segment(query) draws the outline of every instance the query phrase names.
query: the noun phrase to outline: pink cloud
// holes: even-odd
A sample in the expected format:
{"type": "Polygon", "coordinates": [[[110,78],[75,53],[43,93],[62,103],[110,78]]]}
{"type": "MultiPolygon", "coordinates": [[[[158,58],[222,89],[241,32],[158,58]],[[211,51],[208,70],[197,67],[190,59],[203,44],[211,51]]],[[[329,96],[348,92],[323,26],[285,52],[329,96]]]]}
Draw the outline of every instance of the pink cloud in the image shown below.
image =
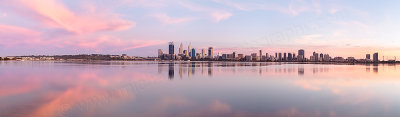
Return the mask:
{"type": "Polygon", "coordinates": [[[232,16],[232,14],[228,12],[213,12],[211,15],[213,16],[216,22],[220,22],[219,21],[227,19],[232,16]]]}
{"type": "Polygon", "coordinates": [[[177,24],[189,21],[195,19],[193,18],[186,17],[184,18],[173,18],[164,13],[160,14],[158,14],[152,15],[161,21],[162,22],[166,24],[177,24]]]}
{"type": "Polygon", "coordinates": [[[201,6],[189,3],[190,2],[179,2],[179,6],[180,4],[181,6],[190,10],[202,13],[205,13],[207,17],[209,17],[216,21],[217,22],[228,19],[229,18],[233,15],[232,13],[221,9],[217,9],[206,7],[201,6]]]}
{"type": "Polygon", "coordinates": [[[125,3],[134,3],[130,6],[141,7],[147,7],[160,8],[168,6],[165,2],[170,1],[172,0],[150,0],[152,1],[146,0],[122,0],[124,4],[125,3]]]}
{"type": "MultiPolygon", "coordinates": [[[[37,47],[39,46],[45,48],[50,47],[62,48],[76,50],[86,50],[100,52],[109,51],[107,52],[124,51],[139,48],[158,45],[167,43],[165,42],[167,41],[138,39],[134,40],[122,39],[116,36],[104,35],[76,35],[62,36],[49,39],[44,38],[43,33],[39,32],[29,29],[15,26],[7,25],[0,24],[0,37],[3,41],[0,41],[0,45],[1,45],[7,48],[12,48],[14,49],[30,47],[37,47]]],[[[131,38],[136,38],[134,37],[128,37],[131,38]]]]}
{"type": "Polygon", "coordinates": [[[319,1],[315,0],[314,0],[310,2],[302,0],[291,0],[288,6],[278,5],[273,3],[259,2],[236,2],[228,0],[215,0],[213,1],[227,6],[228,6],[232,7],[238,10],[246,11],[257,10],[265,10],[276,11],[282,13],[291,15],[295,16],[298,15],[303,12],[312,12],[321,13],[322,11],[319,1]]]}
{"type": "Polygon", "coordinates": [[[0,37],[2,41],[0,41],[0,43],[1,45],[10,46],[17,44],[25,43],[29,43],[36,44],[40,43],[40,39],[41,33],[36,31],[25,28],[8,25],[6,25],[0,24],[0,37]]]}
{"type": "Polygon", "coordinates": [[[76,37],[76,39],[69,39],[71,38],[63,39],[58,39],[54,41],[55,43],[59,44],[59,47],[66,48],[64,47],[71,48],[83,49],[87,50],[104,51],[114,52],[117,51],[124,51],[139,48],[157,45],[163,44],[167,43],[165,41],[155,40],[144,40],[146,41],[138,40],[128,40],[122,39],[118,37],[106,35],[100,35],[102,36],[86,37],[76,37]]]}
{"type": "MultiPolygon", "coordinates": [[[[70,32],[79,33],[79,34],[86,33],[101,31],[106,31],[111,30],[111,31],[128,29],[135,26],[135,22],[127,21],[121,19],[115,14],[108,12],[96,12],[96,8],[94,7],[88,12],[83,11],[81,12],[74,12],[69,9],[61,3],[55,0],[16,0],[18,1],[3,2],[9,4],[10,4],[12,8],[16,8],[15,12],[16,11],[22,15],[27,16],[47,25],[47,26],[55,28],[60,28],[70,32]]],[[[90,6],[89,4],[84,6],[90,6]]]]}

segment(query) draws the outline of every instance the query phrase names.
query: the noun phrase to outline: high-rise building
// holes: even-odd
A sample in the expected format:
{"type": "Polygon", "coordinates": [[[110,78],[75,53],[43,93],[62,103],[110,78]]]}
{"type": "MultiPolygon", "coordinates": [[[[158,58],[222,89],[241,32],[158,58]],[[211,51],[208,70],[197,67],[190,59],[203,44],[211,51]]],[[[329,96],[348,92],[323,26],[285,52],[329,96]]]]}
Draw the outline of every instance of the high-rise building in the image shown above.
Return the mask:
{"type": "Polygon", "coordinates": [[[331,59],[332,58],[328,55],[330,54],[324,54],[323,61],[330,61],[331,59]]]}
{"type": "Polygon", "coordinates": [[[379,57],[378,53],[374,53],[373,56],[373,62],[379,62],[379,57]]]}
{"type": "Polygon", "coordinates": [[[261,58],[263,54],[262,55],[262,50],[259,50],[259,57],[260,59],[258,60],[262,60],[262,58],[261,58]]]}
{"type": "Polygon", "coordinates": [[[286,60],[290,61],[294,59],[292,58],[292,56],[293,58],[292,53],[288,53],[288,59],[286,60]]]}
{"type": "Polygon", "coordinates": [[[305,51],[303,49],[299,49],[301,50],[298,50],[298,60],[302,60],[300,61],[304,60],[305,56],[305,51]]]}
{"type": "Polygon", "coordinates": [[[257,53],[251,53],[251,57],[253,61],[257,60],[257,53]]]}
{"type": "Polygon", "coordinates": [[[208,52],[209,59],[210,57],[212,60],[213,56],[213,47],[209,47],[208,52]]]}
{"type": "Polygon", "coordinates": [[[279,53],[278,58],[279,61],[282,61],[282,53],[279,53]]]}
{"type": "Polygon", "coordinates": [[[201,56],[202,58],[205,57],[205,51],[204,47],[201,51],[201,56]]]}
{"type": "Polygon", "coordinates": [[[170,55],[174,55],[174,43],[173,42],[169,42],[169,53],[170,55]]]}
{"type": "Polygon", "coordinates": [[[314,59],[312,60],[317,61],[318,61],[318,53],[314,52],[313,51],[313,55],[314,59]]]}
{"type": "Polygon", "coordinates": [[[162,50],[160,49],[158,49],[158,56],[160,59],[163,55],[164,54],[162,50]]]}
{"type": "Polygon", "coordinates": [[[370,60],[371,58],[370,59],[370,54],[366,54],[366,60],[370,60]]]}
{"type": "Polygon", "coordinates": [[[278,56],[278,53],[275,53],[275,57],[277,60],[278,56]]]}
{"type": "Polygon", "coordinates": [[[191,43],[189,43],[188,48],[188,52],[189,56],[192,56],[191,50],[192,48],[191,47],[191,43]]]}
{"type": "Polygon", "coordinates": [[[269,54],[267,52],[266,54],[266,58],[268,61],[269,57],[269,54]]]}
{"type": "Polygon", "coordinates": [[[237,58],[236,57],[236,52],[233,52],[232,55],[233,59],[237,58]]]}
{"type": "Polygon", "coordinates": [[[238,58],[240,59],[244,58],[244,54],[238,54],[238,58]]]}
{"type": "Polygon", "coordinates": [[[283,58],[284,61],[288,60],[287,59],[287,53],[284,53],[283,58]]]}
{"type": "Polygon", "coordinates": [[[183,53],[187,58],[188,54],[187,50],[184,50],[183,53]]]}
{"type": "Polygon", "coordinates": [[[196,53],[195,48],[192,48],[191,52],[192,54],[191,56],[193,60],[194,59],[196,58],[196,53]]]}
{"type": "Polygon", "coordinates": [[[183,54],[183,44],[181,42],[179,50],[179,54],[183,54]]]}

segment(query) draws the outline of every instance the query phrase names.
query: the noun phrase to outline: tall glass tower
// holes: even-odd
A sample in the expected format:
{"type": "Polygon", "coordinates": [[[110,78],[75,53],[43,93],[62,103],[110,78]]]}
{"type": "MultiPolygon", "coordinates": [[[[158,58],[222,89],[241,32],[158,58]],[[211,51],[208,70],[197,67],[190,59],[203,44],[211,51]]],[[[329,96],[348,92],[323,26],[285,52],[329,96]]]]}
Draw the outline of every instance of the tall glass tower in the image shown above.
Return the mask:
{"type": "Polygon", "coordinates": [[[169,42],[169,53],[170,55],[174,55],[174,43],[173,42],[169,42]]]}

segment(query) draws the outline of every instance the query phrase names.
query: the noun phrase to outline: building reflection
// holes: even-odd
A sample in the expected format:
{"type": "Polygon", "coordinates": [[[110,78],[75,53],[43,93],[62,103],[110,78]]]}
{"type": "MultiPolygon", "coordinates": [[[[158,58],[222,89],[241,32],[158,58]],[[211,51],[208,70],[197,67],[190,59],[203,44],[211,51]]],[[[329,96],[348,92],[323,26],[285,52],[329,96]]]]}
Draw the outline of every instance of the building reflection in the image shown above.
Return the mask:
{"type": "Polygon", "coordinates": [[[375,64],[368,64],[364,65],[366,66],[366,72],[371,72],[371,67],[372,67],[372,71],[375,73],[378,73],[379,71],[379,64],[373,63],[375,64]],[[371,65],[372,65],[372,66],[371,66],[371,65]]]}
{"type": "Polygon", "coordinates": [[[173,64],[172,62],[168,64],[168,77],[171,81],[172,80],[174,79],[174,62],[173,64]]]}
{"type": "Polygon", "coordinates": [[[182,69],[183,65],[181,64],[179,64],[179,76],[181,80],[183,76],[183,67],[182,69]]]}
{"type": "Polygon", "coordinates": [[[208,62],[207,66],[208,68],[208,76],[212,76],[213,74],[213,63],[212,62],[208,62]]]}
{"type": "MultiPolygon", "coordinates": [[[[177,67],[178,72],[177,72],[180,79],[191,78],[197,75],[207,76],[212,77],[216,74],[224,74],[229,75],[236,74],[236,72],[242,73],[243,72],[253,73],[263,77],[267,77],[277,75],[290,74],[294,74],[298,76],[304,76],[305,72],[312,73],[311,75],[324,74],[330,74],[332,69],[336,72],[339,71],[348,70],[350,69],[343,69],[335,66],[340,66],[338,65],[326,65],[294,64],[260,63],[248,62],[250,63],[240,62],[170,62],[166,63],[158,63],[158,74],[164,74],[167,70],[168,78],[173,80],[175,76],[175,67],[177,67]]],[[[362,72],[366,72],[377,73],[381,71],[385,71],[385,67],[388,70],[396,70],[396,65],[370,64],[364,64],[365,68],[362,72]]],[[[361,66],[359,65],[351,65],[354,66],[361,66]]],[[[349,70],[355,70],[354,68],[349,70]]]]}
{"type": "Polygon", "coordinates": [[[194,62],[192,62],[191,65],[190,69],[191,67],[192,69],[191,68],[192,71],[191,72],[194,77],[195,74],[196,66],[194,62]]]}
{"type": "Polygon", "coordinates": [[[298,65],[298,76],[303,76],[305,72],[304,70],[304,66],[302,65],[298,65]]]}
{"type": "Polygon", "coordinates": [[[374,65],[373,63],[373,71],[374,73],[378,73],[379,72],[378,69],[379,65],[375,63],[374,65]]]}

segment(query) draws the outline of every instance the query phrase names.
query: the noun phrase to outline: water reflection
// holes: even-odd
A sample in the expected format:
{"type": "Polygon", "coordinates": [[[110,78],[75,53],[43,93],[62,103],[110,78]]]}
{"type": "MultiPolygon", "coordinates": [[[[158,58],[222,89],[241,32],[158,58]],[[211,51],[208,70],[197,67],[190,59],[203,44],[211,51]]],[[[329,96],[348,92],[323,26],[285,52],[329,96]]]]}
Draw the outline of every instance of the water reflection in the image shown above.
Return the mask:
{"type": "Polygon", "coordinates": [[[174,63],[169,63],[168,66],[168,78],[172,80],[173,78],[174,80],[174,65],[175,67],[174,63]]]}
{"type": "Polygon", "coordinates": [[[370,64],[364,65],[341,65],[266,63],[211,62],[136,62],[76,63],[40,62],[9,62],[0,64],[0,117],[9,117],[27,116],[36,117],[63,117],[68,116],[75,117],[94,116],[98,117],[117,116],[134,116],[153,117],[166,116],[170,117],[183,116],[199,117],[204,116],[275,116],[279,117],[296,116],[305,117],[314,116],[318,117],[333,116],[347,117],[362,116],[400,116],[398,109],[400,105],[400,96],[395,89],[400,88],[399,78],[400,74],[395,65],[370,64]]]}
{"type": "Polygon", "coordinates": [[[304,66],[302,65],[298,65],[298,74],[299,76],[303,76],[304,74],[304,66]]]}
{"type": "Polygon", "coordinates": [[[365,72],[367,73],[372,71],[375,74],[379,72],[379,68],[383,68],[390,67],[394,69],[398,65],[380,65],[376,64],[354,65],[335,65],[313,64],[298,64],[276,63],[261,63],[251,62],[247,63],[237,62],[172,62],[168,63],[158,63],[158,73],[162,74],[164,70],[162,69],[168,69],[168,78],[172,80],[174,79],[175,68],[179,74],[179,79],[186,78],[190,78],[197,75],[199,76],[203,76],[207,73],[208,77],[213,77],[213,74],[217,73],[218,74],[234,74],[237,72],[247,72],[252,73],[257,72],[258,75],[262,76],[266,76],[284,74],[291,74],[295,73],[299,76],[309,75],[328,74],[339,71],[346,72],[343,70],[350,70],[350,71],[355,69],[355,67],[350,68],[346,69],[341,68],[340,66],[354,66],[358,67],[361,66],[365,66],[365,72]],[[309,68],[305,68],[306,65],[309,68]]]}

